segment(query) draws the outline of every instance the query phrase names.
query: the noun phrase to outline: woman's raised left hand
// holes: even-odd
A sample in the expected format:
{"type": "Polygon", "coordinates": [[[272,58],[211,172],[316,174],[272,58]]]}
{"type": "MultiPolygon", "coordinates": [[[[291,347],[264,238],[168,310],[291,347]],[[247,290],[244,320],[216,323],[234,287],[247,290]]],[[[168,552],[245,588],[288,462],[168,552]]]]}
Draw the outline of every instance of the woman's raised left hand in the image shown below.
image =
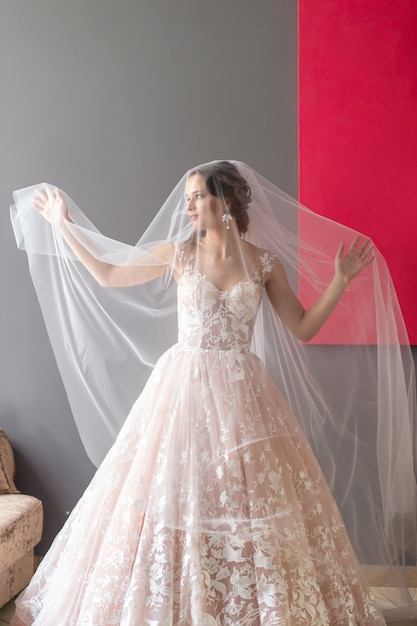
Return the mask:
{"type": "Polygon", "coordinates": [[[357,276],[374,261],[373,251],[374,247],[371,240],[368,238],[361,242],[361,236],[357,235],[345,255],[345,247],[343,243],[340,246],[335,259],[335,267],[336,275],[344,279],[347,284],[357,276]]]}

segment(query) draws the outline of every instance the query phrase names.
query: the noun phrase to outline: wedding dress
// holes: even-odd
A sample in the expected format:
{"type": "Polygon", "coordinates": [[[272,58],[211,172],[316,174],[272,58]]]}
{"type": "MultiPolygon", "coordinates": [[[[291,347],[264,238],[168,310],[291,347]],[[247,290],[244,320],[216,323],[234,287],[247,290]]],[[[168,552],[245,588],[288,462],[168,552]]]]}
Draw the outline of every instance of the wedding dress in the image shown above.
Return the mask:
{"type": "Polygon", "coordinates": [[[292,412],[258,358],[250,350],[253,327],[264,290],[264,282],[275,261],[269,252],[262,253],[253,274],[223,292],[194,268],[189,244],[182,244],[179,254],[184,268],[178,282],[178,342],[161,357],[125,423],[118,438],[44,560],[26,592],[18,602],[17,615],[24,623],[42,626],[167,626],[178,625],[221,626],[326,625],[351,626],[384,624],[359,573],[359,569],[337,509],[312,452],[292,412]],[[204,311],[197,305],[204,300],[204,311]]]}

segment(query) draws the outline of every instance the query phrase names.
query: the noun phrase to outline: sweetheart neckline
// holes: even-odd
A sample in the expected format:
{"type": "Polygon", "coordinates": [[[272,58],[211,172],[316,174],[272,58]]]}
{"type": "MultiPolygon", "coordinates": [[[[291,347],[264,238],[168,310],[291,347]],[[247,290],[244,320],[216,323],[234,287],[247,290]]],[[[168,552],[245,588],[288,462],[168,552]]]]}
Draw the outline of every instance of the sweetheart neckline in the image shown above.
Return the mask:
{"type": "MultiPolygon", "coordinates": [[[[188,275],[194,275],[201,278],[211,285],[218,293],[222,294],[226,294],[232,291],[237,287],[242,284],[254,282],[255,278],[259,278],[259,272],[256,270],[251,277],[247,278],[243,278],[236,282],[234,285],[227,289],[221,289],[216,286],[213,281],[209,279],[207,275],[201,272],[197,268],[192,271],[187,272],[188,275]]],[[[179,277],[179,281],[187,273],[183,271],[183,274],[179,277]]]]}

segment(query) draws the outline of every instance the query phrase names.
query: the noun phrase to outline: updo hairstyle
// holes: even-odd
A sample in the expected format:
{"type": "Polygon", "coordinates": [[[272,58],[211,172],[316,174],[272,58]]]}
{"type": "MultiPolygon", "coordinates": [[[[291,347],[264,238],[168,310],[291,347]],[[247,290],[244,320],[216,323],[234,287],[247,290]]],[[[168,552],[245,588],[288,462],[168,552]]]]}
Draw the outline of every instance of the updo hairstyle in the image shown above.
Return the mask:
{"type": "Polygon", "coordinates": [[[236,166],[228,161],[217,161],[197,168],[191,171],[189,177],[199,173],[205,179],[207,191],[212,195],[229,201],[230,205],[230,213],[236,220],[238,230],[240,234],[247,233],[249,221],[248,211],[248,207],[251,200],[251,190],[246,181],[240,174],[236,166]]]}

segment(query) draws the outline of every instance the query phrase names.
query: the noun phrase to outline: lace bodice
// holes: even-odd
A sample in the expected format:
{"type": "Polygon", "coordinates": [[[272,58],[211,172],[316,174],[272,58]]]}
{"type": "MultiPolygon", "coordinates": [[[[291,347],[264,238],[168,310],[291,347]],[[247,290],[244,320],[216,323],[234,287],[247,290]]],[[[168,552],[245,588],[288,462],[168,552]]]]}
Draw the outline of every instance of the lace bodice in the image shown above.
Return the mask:
{"type": "Polygon", "coordinates": [[[178,281],[178,311],[179,343],[187,347],[228,351],[249,352],[255,320],[262,298],[266,274],[272,270],[274,257],[270,252],[262,252],[258,263],[251,276],[239,281],[228,290],[220,290],[203,274],[194,267],[194,255],[188,252],[184,244],[178,248],[183,271],[178,281]]]}

